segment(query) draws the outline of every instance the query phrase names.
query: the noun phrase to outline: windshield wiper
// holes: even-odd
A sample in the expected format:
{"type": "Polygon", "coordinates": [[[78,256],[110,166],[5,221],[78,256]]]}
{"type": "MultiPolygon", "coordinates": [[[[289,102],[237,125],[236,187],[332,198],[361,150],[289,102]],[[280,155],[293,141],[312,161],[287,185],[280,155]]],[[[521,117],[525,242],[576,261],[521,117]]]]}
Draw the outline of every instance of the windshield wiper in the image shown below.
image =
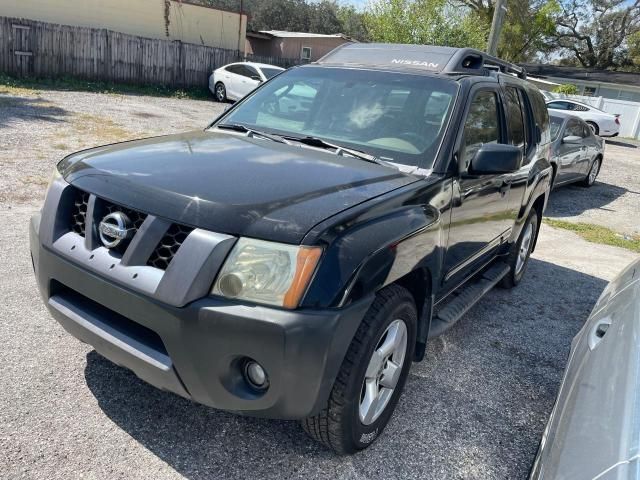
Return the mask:
{"type": "Polygon", "coordinates": [[[231,124],[225,124],[217,124],[215,128],[230,130],[240,132],[247,133],[249,137],[260,137],[265,138],[278,143],[290,144],[290,142],[284,138],[280,136],[264,132],[254,129],[248,127],[242,124],[233,123],[231,124]]]}
{"type": "Polygon", "coordinates": [[[345,147],[328,142],[318,137],[308,136],[302,137],[286,136],[284,138],[305,144],[305,145],[327,149],[335,149],[335,154],[344,156],[345,154],[354,157],[373,163],[388,166],[387,162],[381,160],[375,156],[362,151],[345,147]]]}

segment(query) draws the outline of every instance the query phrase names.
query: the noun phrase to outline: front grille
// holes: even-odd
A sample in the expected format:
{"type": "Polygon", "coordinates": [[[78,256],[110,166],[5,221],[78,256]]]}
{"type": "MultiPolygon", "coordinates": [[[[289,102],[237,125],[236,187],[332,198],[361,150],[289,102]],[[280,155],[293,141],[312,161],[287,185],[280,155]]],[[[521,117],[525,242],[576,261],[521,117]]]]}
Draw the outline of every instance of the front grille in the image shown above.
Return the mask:
{"type": "Polygon", "coordinates": [[[76,194],[74,200],[74,205],[72,210],[71,229],[76,233],[84,237],[85,233],[86,217],[89,199],[89,194],[80,190],[76,190],[76,194]]]}
{"type": "Polygon", "coordinates": [[[173,223],[171,226],[155,248],[147,263],[149,265],[161,269],[166,269],[182,244],[192,230],[193,228],[173,223]]]}
{"type": "Polygon", "coordinates": [[[107,214],[110,214],[118,211],[123,213],[132,221],[133,227],[136,231],[140,228],[147,216],[146,214],[124,207],[111,203],[105,201],[104,203],[107,214]]]}
{"type": "MultiPolygon", "coordinates": [[[[193,228],[173,223],[156,246],[146,263],[150,266],[164,270],[168,267],[178,250],[193,228]]],[[[87,218],[87,211],[90,194],[76,188],[70,228],[74,232],[84,237],[87,218]]],[[[100,215],[106,215],[116,212],[122,212],[128,217],[136,234],[147,217],[145,213],[122,206],[100,198],[96,198],[96,208],[100,215]]],[[[111,250],[122,255],[126,250],[128,243],[122,243],[111,250]]]]}

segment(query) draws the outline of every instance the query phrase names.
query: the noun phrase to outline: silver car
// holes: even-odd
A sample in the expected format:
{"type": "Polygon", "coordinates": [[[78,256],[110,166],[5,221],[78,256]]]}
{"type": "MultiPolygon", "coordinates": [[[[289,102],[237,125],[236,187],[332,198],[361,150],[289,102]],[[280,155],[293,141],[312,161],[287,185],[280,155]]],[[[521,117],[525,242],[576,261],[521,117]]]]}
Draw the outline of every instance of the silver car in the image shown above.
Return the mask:
{"type": "Polygon", "coordinates": [[[531,474],[531,480],[564,480],[568,479],[629,480],[640,479],[640,259],[631,264],[605,288],[586,323],[573,340],[569,360],[557,400],[544,434],[531,474]]]}
{"type": "Polygon", "coordinates": [[[572,115],[561,112],[549,111],[552,141],[551,150],[551,162],[554,169],[553,178],[553,187],[568,183],[579,182],[584,186],[590,186],[594,184],[601,167],[604,154],[604,140],[594,134],[587,124],[582,120],[572,115]]]}

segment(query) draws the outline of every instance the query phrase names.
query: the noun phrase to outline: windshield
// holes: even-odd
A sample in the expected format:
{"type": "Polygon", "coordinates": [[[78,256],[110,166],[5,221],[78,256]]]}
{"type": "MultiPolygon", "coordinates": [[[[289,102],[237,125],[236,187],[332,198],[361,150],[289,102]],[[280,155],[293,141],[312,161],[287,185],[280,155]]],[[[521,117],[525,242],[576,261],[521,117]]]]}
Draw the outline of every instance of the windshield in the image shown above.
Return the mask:
{"type": "Polygon", "coordinates": [[[257,130],[296,137],[310,136],[369,153],[383,160],[423,168],[430,168],[440,144],[457,89],[457,84],[452,80],[430,76],[365,70],[315,67],[303,67],[286,71],[259,89],[223,118],[220,123],[244,125],[257,130]]]}
{"type": "Polygon", "coordinates": [[[550,118],[550,128],[551,138],[554,139],[556,138],[564,120],[562,117],[555,116],[551,115],[550,118]]]}
{"type": "Polygon", "coordinates": [[[260,69],[263,73],[266,78],[269,79],[278,74],[282,72],[284,70],[273,68],[260,67],[260,69]]]}

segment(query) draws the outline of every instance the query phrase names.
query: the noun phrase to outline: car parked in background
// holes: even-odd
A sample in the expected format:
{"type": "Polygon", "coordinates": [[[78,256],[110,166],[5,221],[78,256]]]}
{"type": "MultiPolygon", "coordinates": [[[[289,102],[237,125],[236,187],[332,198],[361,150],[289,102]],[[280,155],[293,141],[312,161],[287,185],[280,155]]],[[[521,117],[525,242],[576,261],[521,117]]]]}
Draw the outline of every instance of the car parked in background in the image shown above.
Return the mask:
{"type": "Polygon", "coordinates": [[[587,187],[593,185],[601,167],[604,154],[604,140],[594,134],[586,122],[571,114],[557,111],[550,111],[550,124],[552,140],[551,151],[551,162],[554,170],[553,187],[569,183],[580,182],[587,187]]]}
{"type": "Polygon", "coordinates": [[[590,127],[595,135],[603,137],[614,137],[619,134],[620,126],[618,115],[610,114],[594,107],[586,104],[566,99],[547,101],[547,107],[551,110],[567,111],[585,121],[590,127]]]}
{"type": "Polygon", "coordinates": [[[640,477],[640,376],[640,261],[636,260],[605,288],[586,323],[573,340],[568,363],[558,397],[542,439],[531,474],[531,480],[564,479],[634,480],[640,477]]]}
{"type": "Polygon", "coordinates": [[[250,92],[263,82],[285,70],[277,66],[266,64],[247,62],[239,62],[226,65],[215,70],[209,78],[209,88],[219,102],[223,102],[229,100],[239,100],[250,92]]]}

